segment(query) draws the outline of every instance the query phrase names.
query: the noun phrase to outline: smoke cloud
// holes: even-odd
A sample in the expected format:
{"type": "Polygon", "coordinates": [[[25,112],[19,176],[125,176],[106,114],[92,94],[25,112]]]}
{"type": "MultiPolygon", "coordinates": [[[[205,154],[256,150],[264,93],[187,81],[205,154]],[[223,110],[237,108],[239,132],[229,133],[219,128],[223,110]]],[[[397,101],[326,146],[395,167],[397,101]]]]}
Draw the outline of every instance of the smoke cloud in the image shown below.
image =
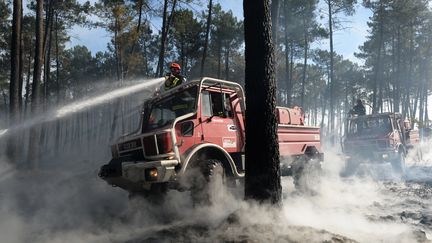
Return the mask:
{"type": "Polygon", "coordinates": [[[210,242],[214,241],[249,240],[256,242],[351,242],[351,240],[362,242],[419,242],[430,237],[430,224],[422,226],[419,221],[430,213],[432,191],[430,186],[424,189],[430,191],[420,195],[420,187],[412,187],[404,182],[378,181],[370,177],[340,178],[333,162],[338,163],[339,156],[327,153],[323,177],[314,189],[316,193],[310,194],[299,193],[295,190],[291,178],[283,177],[284,198],[282,208],[271,208],[244,201],[238,191],[233,194],[222,190],[216,198],[216,203],[210,206],[193,207],[189,192],[170,191],[162,205],[154,205],[144,200],[129,202],[126,193],[119,189],[108,186],[96,176],[95,167],[86,165],[78,165],[79,170],[32,172],[16,171],[2,159],[0,166],[1,183],[0,188],[0,234],[5,242],[135,242],[154,241],[158,242],[187,241],[210,242]]]}

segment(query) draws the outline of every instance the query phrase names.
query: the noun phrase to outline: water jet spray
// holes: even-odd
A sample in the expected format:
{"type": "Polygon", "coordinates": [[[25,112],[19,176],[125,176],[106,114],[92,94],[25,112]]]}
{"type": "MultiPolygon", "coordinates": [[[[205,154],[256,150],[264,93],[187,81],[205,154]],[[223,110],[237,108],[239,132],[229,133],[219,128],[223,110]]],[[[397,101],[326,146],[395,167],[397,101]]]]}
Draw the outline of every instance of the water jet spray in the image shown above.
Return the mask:
{"type": "Polygon", "coordinates": [[[0,139],[9,134],[20,129],[28,128],[42,123],[52,121],[63,118],[78,112],[82,111],[91,107],[103,104],[115,99],[128,95],[136,93],[161,83],[165,78],[158,78],[144,81],[137,84],[134,81],[132,85],[122,87],[104,94],[97,96],[78,101],[72,103],[44,113],[28,120],[23,123],[1,130],[0,131],[0,139]]]}

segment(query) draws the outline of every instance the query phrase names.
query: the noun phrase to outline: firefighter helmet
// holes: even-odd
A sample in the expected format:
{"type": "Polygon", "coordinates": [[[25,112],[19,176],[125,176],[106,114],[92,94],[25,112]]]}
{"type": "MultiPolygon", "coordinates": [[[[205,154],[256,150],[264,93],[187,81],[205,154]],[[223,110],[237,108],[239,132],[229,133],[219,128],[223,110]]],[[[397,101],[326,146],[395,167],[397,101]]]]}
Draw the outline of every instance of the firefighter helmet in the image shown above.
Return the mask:
{"type": "Polygon", "coordinates": [[[178,70],[182,69],[181,68],[179,64],[174,62],[170,64],[170,69],[173,68],[177,69],[178,70]]]}

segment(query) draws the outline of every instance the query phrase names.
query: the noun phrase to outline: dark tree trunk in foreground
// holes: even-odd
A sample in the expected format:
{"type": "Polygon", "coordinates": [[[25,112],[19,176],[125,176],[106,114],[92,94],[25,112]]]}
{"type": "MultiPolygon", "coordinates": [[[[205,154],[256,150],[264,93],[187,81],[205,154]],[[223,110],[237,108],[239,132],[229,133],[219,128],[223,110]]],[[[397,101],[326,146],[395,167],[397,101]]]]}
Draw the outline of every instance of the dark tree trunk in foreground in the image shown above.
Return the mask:
{"type": "Polygon", "coordinates": [[[246,169],[245,186],[245,195],[246,199],[252,199],[262,202],[269,202],[273,204],[281,204],[281,189],[278,140],[277,141],[276,108],[275,76],[274,63],[274,49],[271,38],[270,0],[247,0],[243,2],[244,10],[245,46],[245,59],[246,63],[245,78],[245,87],[247,97],[253,97],[246,100],[246,160],[248,161],[246,169]]]}

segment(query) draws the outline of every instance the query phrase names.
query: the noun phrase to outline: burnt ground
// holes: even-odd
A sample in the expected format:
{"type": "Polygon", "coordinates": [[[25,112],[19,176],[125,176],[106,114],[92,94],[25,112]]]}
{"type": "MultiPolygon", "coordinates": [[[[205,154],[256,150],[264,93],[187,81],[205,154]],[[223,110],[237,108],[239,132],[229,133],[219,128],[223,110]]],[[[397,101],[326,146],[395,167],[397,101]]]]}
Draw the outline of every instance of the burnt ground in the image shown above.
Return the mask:
{"type": "Polygon", "coordinates": [[[317,182],[313,193],[302,193],[295,190],[291,178],[283,178],[284,198],[282,208],[269,208],[248,203],[225,192],[218,196],[214,206],[193,207],[188,192],[169,191],[165,203],[156,205],[150,204],[146,201],[128,202],[126,193],[119,189],[108,186],[96,176],[99,164],[82,161],[75,164],[66,170],[53,169],[36,172],[17,171],[2,163],[0,167],[0,233],[2,242],[199,242],[432,242],[432,164],[427,158],[419,162],[410,161],[406,178],[396,178],[389,171],[389,165],[373,166],[364,165],[364,172],[349,178],[340,178],[336,170],[338,162],[336,157],[327,156],[324,176],[317,182]]]}

